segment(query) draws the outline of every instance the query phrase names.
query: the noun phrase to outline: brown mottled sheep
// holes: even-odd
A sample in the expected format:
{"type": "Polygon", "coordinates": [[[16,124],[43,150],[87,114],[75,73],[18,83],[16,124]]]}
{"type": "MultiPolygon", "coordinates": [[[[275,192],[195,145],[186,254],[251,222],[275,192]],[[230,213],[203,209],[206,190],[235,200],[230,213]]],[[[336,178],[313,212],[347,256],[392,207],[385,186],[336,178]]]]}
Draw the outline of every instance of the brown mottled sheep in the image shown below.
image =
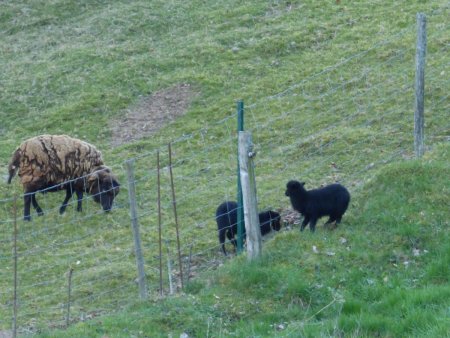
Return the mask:
{"type": "Polygon", "coordinates": [[[74,192],[77,194],[78,204],[77,210],[81,212],[81,204],[83,192],[91,193],[95,201],[101,204],[105,211],[111,210],[114,198],[119,193],[119,183],[108,167],[104,166],[101,153],[92,144],[64,135],[42,135],[25,140],[14,153],[9,164],[9,184],[17,171],[24,189],[24,220],[30,220],[30,203],[34,207],[39,215],[43,214],[42,210],[37,203],[35,196],[37,190],[44,193],[66,189],[66,197],[60,209],[60,213],[64,212],[68,202],[74,192]]]}

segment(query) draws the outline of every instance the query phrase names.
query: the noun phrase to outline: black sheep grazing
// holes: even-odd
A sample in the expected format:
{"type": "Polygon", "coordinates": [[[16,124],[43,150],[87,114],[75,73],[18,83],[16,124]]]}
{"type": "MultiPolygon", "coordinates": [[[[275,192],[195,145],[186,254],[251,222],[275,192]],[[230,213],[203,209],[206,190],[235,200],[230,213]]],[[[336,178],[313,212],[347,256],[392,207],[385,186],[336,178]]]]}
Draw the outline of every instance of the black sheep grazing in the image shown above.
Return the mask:
{"type": "MultiPolygon", "coordinates": [[[[225,238],[226,236],[236,249],[237,243],[235,237],[237,233],[237,212],[238,206],[236,202],[232,201],[228,201],[219,205],[216,211],[216,221],[218,226],[219,238],[223,253],[227,255],[225,248],[225,238]]],[[[259,213],[259,218],[261,234],[264,236],[273,230],[278,231],[281,229],[280,217],[279,213],[270,210],[259,213]]],[[[244,229],[244,237],[245,235],[245,227],[244,229]]]]}
{"type": "Polygon", "coordinates": [[[303,231],[306,225],[310,224],[310,229],[313,233],[318,219],[324,216],[329,216],[329,218],[325,225],[335,222],[339,224],[348,207],[350,200],[350,194],[346,188],[339,184],[333,184],[317,189],[307,191],[304,187],[304,182],[301,183],[297,181],[289,181],[287,184],[287,188],[285,195],[289,197],[293,208],[303,215],[304,217],[300,230],[303,231]]]}

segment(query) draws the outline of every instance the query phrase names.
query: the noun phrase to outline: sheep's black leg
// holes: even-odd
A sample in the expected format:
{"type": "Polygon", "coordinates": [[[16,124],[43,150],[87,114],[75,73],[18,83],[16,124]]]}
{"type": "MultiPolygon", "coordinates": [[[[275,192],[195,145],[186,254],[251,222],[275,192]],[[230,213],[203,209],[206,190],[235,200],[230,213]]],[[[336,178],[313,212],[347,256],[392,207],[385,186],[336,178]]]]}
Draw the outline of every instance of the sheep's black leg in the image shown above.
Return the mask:
{"type": "Polygon", "coordinates": [[[301,225],[300,231],[303,231],[306,226],[309,222],[310,220],[309,216],[305,216],[303,221],[301,225]]]}
{"type": "Polygon", "coordinates": [[[334,223],[332,222],[336,221],[336,217],[332,216],[330,216],[326,223],[324,225],[325,228],[327,228],[329,224],[334,223]]]}
{"type": "Polygon", "coordinates": [[[44,214],[42,210],[38,204],[37,202],[35,193],[34,192],[31,196],[31,200],[32,204],[36,211],[38,215],[38,216],[42,216],[44,214]]]}
{"type": "Polygon", "coordinates": [[[235,238],[235,234],[233,230],[231,229],[230,228],[227,232],[227,237],[234,247],[235,251],[236,251],[237,246],[237,242],[235,238]]]}
{"type": "Polygon", "coordinates": [[[222,250],[225,256],[227,256],[226,250],[225,247],[225,241],[226,229],[220,229],[219,232],[219,241],[221,245],[222,250]]]}
{"type": "Polygon", "coordinates": [[[310,226],[310,228],[311,232],[315,232],[315,230],[316,224],[318,219],[315,217],[311,217],[310,226]]]}
{"type": "Polygon", "coordinates": [[[32,195],[27,193],[24,196],[24,220],[26,221],[30,221],[31,219],[30,212],[30,208],[32,199],[32,195]]]}
{"type": "Polygon", "coordinates": [[[77,211],[81,212],[82,211],[82,207],[83,193],[82,191],[76,191],[77,199],[77,211]]]}
{"type": "Polygon", "coordinates": [[[342,216],[338,217],[336,219],[336,225],[340,224],[341,222],[342,216]]]}
{"type": "Polygon", "coordinates": [[[73,194],[72,189],[69,185],[66,189],[66,196],[60,208],[59,213],[62,214],[64,213],[66,208],[68,204],[69,199],[71,198],[73,194]]]}

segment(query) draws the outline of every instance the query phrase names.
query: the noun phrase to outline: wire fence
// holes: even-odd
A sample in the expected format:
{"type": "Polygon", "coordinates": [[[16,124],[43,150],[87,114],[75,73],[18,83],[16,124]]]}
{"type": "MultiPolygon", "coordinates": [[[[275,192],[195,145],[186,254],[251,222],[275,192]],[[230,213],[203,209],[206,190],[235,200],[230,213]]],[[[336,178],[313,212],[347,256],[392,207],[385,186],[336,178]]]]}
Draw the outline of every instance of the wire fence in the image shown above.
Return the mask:
{"type": "MultiPolygon", "coordinates": [[[[283,212],[291,208],[284,194],[285,183],[292,178],[304,180],[309,188],[338,181],[347,186],[354,195],[379,166],[395,161],[414,157],[413,125],[415,30],[413,25],[364,51],[353,55],[273,95],[259,99],[245,108],[245,128],[252,132],[257,154],[255,162],[259,210],[272,209],[283,212]]],[[[75,212],[77,200],[71,200],[64,216],[59,214],[60,194],[38,194],[37,198],[46,215],[39,217],[34,213],[30,222],[22,221],[23,196],[17,197],[16,207],[13,197],[0,200],[0,331],[15,326],[22,332],[35,332],[47,327],[64,327],[68,324],[118,310],[138,300],[138,279],[130,216],[125,165],[113,165],[112,169],[122,184],[111,213],[104,213],[91,196],[85,196],[83,213],[75,212]],[[16,287],[13,261],[17,256],[16,287]],[[14,224],[18,227],[15,237],[14,224]],[[18,217],[14,217],[15,207],[18,217]]],[[[188,135],[182,135],[171,143],[173,162],[169,164],[169,148],[164,144],[160,149],[144,152],[132,159],[134,166],[135,201],[143,251],[146,279],[150,296],[181,290],[180,271],[183,271],[185,286],[197,275],[214,269],[226,260],[220,251],[214,210],[224,200],[236,200],[237,153],[236,113],[231,109],[223,112],[224,118],[188,135]],[[160,156],[161,222],[161,242],[158,237],[158,151],[160,156]],[[180,245],[177,247],[174,207],[178,216],[180,245]],[[171,189],[170,168],[173,172],[175,200],[171,189]],[[160,270],[163,277],[160,290],[160,270]]],[[[428,48],[426,75],[426,112],[425,145],[429,147],[438,142],[450,141],[449,96],[449,27],[444,17],[446,11],[434,13],[429,21],[428,48]]]]}

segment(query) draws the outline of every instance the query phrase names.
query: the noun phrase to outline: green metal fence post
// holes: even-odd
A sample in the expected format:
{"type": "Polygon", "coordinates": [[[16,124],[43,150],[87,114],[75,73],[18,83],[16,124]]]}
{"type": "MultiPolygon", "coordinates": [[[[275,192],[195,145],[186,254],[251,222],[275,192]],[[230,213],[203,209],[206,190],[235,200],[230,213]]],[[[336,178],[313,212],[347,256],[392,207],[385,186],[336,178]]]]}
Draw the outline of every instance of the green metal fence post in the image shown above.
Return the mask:
{"type": "MultiPolygon", "coordinates": [[[[237,151],[237,159],[238,157],[237,166],[237,202],[238,206],[237,215],[237,253],[241,253],[243,251],[244,229],[244,218],[243,199],[241,181],[240,176],[239,155],[237,151]]],[[[242,100],[238,100],[237,105],[238,132],[244,130],[244,104],[242,100]]]]}

